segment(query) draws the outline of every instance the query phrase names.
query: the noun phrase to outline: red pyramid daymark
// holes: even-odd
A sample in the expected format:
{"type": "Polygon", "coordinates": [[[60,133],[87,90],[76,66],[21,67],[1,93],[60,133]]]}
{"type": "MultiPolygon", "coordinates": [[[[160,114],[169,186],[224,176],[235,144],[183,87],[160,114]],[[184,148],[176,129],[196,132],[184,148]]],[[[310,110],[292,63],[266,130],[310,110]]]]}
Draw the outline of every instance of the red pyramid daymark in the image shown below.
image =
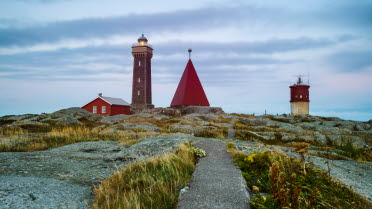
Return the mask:
{"type": "Polygon", "coordinates": [[[179,84],[172,101],[171,103],[171,107],[184,106],[209,106],[209,103],[198,76],[191,60],[189,60],[186,66],[186,67],[179,84]]]}

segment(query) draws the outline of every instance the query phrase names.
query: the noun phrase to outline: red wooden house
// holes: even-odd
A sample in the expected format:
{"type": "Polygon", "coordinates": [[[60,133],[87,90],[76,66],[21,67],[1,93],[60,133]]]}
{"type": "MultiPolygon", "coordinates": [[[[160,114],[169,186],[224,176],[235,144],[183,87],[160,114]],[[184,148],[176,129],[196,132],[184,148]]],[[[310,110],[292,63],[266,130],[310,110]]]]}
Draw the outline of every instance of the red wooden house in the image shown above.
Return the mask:
{"type": "Polygon", "coordinates": [[[82,107],[82,109],[84,109],[90,112],[102,115],[114,115],[123,114],[130,115],[130,104],[125,101],[122,99],[118,98],[106,97],[102,96],[100,93],[98,97],[82,107]]]}

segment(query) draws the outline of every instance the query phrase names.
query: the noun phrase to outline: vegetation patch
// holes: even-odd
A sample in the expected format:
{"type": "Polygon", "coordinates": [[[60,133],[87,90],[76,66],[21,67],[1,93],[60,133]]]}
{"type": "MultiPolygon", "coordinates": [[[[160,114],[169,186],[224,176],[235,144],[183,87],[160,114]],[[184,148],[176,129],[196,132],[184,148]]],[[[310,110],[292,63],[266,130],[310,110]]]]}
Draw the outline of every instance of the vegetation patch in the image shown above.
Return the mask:
{"type": "Polygon", "coordinates": [[[361,163],[370,162],[372,161],[372,151],[367,149],[358,148],[354,147],[352,143],[349,141],[344,144],[340,146],[332,146],[332,143],[327,143],[330,145],[323,147],[314,147],[311,149],[322,151],[326,151],[324,152],[318,152],[315,154],[311,154],[313,155],[333,160],[351,160],[351,159],[361,163]]]}
{"type": "Polygon", "coordinates": [[[209,125],[214,127],[217,129],[203,129],[203,131],[201,131],[195,134],[195,136],[201,137],[212,138],[227,138],[228,136],[228,128],[221,125],[217,124],[213,122],[210,122],[209,125]]]}
{"type": "Polygon", "coordinates": [[[249,188],[251,188],[254,194],[251,200],[251,208],[258,208],[262,209],[267,208],[359,208],[372,208],[372,204],[367,200],[354,192],[348,187],[344,185],[340,182],[332,178],[325,172],[309,165],[305,166],[305,162],[295,158],[291,158],[276,150],[261,152],[250,155],[237,151],[228,146],[230,151],[233,155],[233,160],[241,170],[249,188]]]}
{"type": "Polygon", "coordinates": [[[168,209],[176,208],[179,192],[188,182],[194,170],[198,157],[203,157],[203,151],[192,147],[190,143],[181,144],[179,149],[174,153],[152,158],[148,160],[132,164],[128,167],[119,171],[109,178],[103,181],[99,185],[94,188],[94,194],[95,196],[92,208],[103,208],[108,209],[113,208],[138,209],[142,208],[163,209],[168,209]]]}
{"type": "Polygon", "coordinates": [[[232,119],[233,118],[220,118],[213,120],[217,123],[231,123],[232,119]]]}
{"type": "Polygon", "coordinates": [[[247,114],[235,113],[230,114],[232,115],[240,117],[253,118],[255,118],[255,115],[253,114],[247,114]]]}
{"type": "MultiPolygon", "coordinates": [[[[235,138],[238,139],[246,141],[261,142],[262,142],[266,141],[265,138],[259,135],[247,130],[236,130],[235,133],[235,138]]],[[[268,141],[270,140],[266,140],[268,141]]]]}
{"type": "Polygon", "coordinates": [[[101,134],[99,130],[83,126],[57,126],[46,133],[34,134],[36,133],[30,133],[26,130],[19,127],[12,127],[4,128],[0,133],[0,152],[24,152],[45,150],[79,142],[90,141],[117,141],[124,145],[131,145],[137,143],[138,139],[147,136],[153,136],[153,134],[149,134],[145,132],[140,132],[134,133],[130,131],[122,131],[117,133],[101,134]]]}
{"type": "Polygon", "coordinates": [[[233,126],[234,129],[237,130],[249,130],[250,128],[250,126],[243,123],[242,120],[243,119],[238,119],[233,126]]]}
{"type": "Polygon", "coordinates": [[[197,137],[214,138],[226,138],[227,136],[227,131],[223,130],[225,129],[220,129],[216,128],[218,129],[203,129],[199,131],[197,131],[194,135],[197,137]]]}
{"type": "Polygon", "coordinates": [[[361,149],[355,148],[350,141],[345,144],[336,148],[340,149],[337,151],[337,154],[346,156],[347,157],[355,160],[359,162],[361,162],[372,161],[372,152],[371,150],[361,149]]]}

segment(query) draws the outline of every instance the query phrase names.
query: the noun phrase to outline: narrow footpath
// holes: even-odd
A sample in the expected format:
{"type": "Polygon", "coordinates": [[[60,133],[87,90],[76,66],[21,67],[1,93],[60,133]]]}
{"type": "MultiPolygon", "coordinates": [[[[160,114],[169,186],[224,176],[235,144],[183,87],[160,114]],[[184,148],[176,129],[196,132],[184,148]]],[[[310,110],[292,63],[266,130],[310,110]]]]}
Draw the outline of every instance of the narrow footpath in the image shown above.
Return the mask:
{"type": "Polygon", "coordinates": [[[228,138],[230,139],[234,139],[235,135],[235,131],[233,127],[237,120],[237,118],[233,118],[230,123],[230,126],[228,128],[228,138]]]}
{"type": "Polygon", "coordinates": [[[225,143],[214,141],[204,140],[200,140],[193,143],[197,147],[205,150],[208,156],[201,158],[194,172],[191,180],[189,184],[189,189],[180,195],[178,207],[180,209],[249,209],[249,194],[247,191],[246,183],[240,171],[233,163],[230,153],[227,153],[225,143]]]}

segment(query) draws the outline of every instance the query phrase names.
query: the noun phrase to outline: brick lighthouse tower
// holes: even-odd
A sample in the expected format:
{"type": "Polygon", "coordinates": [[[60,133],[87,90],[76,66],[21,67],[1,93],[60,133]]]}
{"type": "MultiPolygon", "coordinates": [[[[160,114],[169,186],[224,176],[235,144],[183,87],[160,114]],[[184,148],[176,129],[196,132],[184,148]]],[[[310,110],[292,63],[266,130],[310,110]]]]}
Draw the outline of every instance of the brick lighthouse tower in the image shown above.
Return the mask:
{"type": "Polygon", "coordinates": [[[309,85],[304,83],[301,77],[302,76],[299,76],[296,84],[293,85],[288,88],[290,88],[290,92],[291,100],[290,99],[291,107],[291,115],[304,114],[309,114],[309,102],[310,104],[309,95],[309,90],[310,86],[309,85]]]}
{"type": "Polygon", "coordinates": [[[142,34],[137,43],[132,46],[132,54],[134,58],[133,69],[133,74],[132,97],[132,104],[131,109],[135,111],[155,107],[152,103],[151,77],[151,59],[153,55],[153,51],[152,46],[147,43],[148,41],[146,37],[142,34]]]}

